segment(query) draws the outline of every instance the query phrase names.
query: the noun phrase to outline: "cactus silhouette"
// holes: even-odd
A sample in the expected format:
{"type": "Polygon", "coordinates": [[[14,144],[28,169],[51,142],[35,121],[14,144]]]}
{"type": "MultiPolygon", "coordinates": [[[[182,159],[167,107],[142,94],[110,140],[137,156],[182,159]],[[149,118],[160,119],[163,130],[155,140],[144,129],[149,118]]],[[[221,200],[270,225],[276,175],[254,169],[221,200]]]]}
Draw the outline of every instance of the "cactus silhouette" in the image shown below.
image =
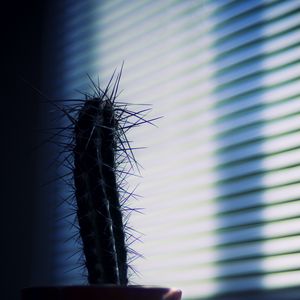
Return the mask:
{"type": "Polygon", "coordinates": [[[83,241],[83,249],[86,260],[86,266],[88,270],[88,279],[90,283],[114,283],[123,285],[127,285],[127,250],[125,244],[125,236],[115,171],[116,165],[115,159],[116,143],[116,138],[115,133],[117,125],[114,112],[113,104],[108,97],[106,100],[101,97],[87,100],[80,112],[75,128],[74,171],[75,190],[78,208],[77,213],[80,230],[80,234],[83,241]]]}
{"type": "Polygon", "coordinates": [[[132,228],[127,224],[129,216],[135,209],[128,207],[128,200],[136,197],[134,190],[128,191],[127,176],[136,174],[139,168],[133,153],[134,149],[128,139],[127,134],[131,129],[145,123],[153,124],[152,121],[158,118],[149,120],[145,117],[152,108],[146,107],[136,111],[131,109],[133,105],[116,101],[118,94],[118,90],[122,69],[116,77],[114,73],[105,89],[102,89],[91,80],[93,87],[93,94],[85,94],[85,100],[75,100],[63,106],[55,103],[56,108],[70,121],[70,125],[60,128],[54,137],[63,137],[63,142],[55,142],[64,148],[59,156],[63,166],[72,171],[64,176],[64,181],[70,182],[74,192],[73,201],[84,258],[84,265],[87,271],[89,284],[107,284],[128,285],[128,271],[134,268],[129,264],[140,255],[131,248],[131,243],[137,239],[132,228]]]}

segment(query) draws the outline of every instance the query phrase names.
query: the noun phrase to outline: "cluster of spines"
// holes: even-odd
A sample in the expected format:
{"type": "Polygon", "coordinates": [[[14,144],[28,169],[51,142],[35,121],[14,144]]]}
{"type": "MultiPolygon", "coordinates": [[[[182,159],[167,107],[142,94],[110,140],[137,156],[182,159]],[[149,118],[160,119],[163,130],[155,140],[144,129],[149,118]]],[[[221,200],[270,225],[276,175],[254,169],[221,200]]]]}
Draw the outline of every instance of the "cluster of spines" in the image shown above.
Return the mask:
{"type": "Polygon", "coordinates": [[[60,177],[71,188],[72,194],[65,200],[74,207],[75,220],[74,224],[79,230],[79,238],[81,242],[84,261],[82,265],[87,269],[88,283],[93,284],[109,284],[128,285],[128,269],[135,271],[131,263],[137,258],[141,256],[131,248],[132,243],[139,239],[136,235],[137,231],[130,227],[128,222],[131,212],[139,210],[128,207],[128,200],[136,198],[135,189],[128,191],[127,177],[131,175],[135,176],[139,168],[134,156],[133,150],[138,149],[132,147],[126,135],[130,130],[145,123],[152,124],[153,119],[146,119],[146,115],[152,109],[147,107],[137,111],[131,110],[132,105],[117,101],[119,84],[122,71],[116,77],[112,76],[105,89],[101,89],[98,82],[97,86],[92,80],[94,94],[85,93],[85,100],[77,100],[63,101],[62,104],[54,103],[55,107],[61,112],[63,117],[67,117],[69,125],[57,128],[53,138],[62,149],[58,156],[61,166],[70,171],[60,177]]]}

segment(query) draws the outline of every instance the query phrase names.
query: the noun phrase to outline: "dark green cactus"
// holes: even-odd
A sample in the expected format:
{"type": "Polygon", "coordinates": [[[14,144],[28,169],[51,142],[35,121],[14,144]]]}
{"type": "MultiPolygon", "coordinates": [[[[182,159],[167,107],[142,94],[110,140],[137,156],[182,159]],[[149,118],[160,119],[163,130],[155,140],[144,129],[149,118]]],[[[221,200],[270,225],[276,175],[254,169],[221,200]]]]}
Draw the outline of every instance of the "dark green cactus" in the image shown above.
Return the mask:
{"type": "Polygon", "coordinates": [[[121,209],[115,171],[116,167],[115,156],[115,152],[117,148],[116,133],[117,123],[115,116],[113,104],[110,99],[96,98],[92,99],[88,99],[81,110],[75,126],[74,171],[75,190],[77,202],[77,213],[80,229],[80,233],[83,243],[83,249],[85,257],[89,283],[112,283],[124,285],[128,284],[127,273],[127,250],[125,244],[125,236],[121,209]]]}
{"type": "Polygon", "coordinates": [[[138,111],[132,111],[129,104],[116,101],[121,72],[112,85],[114,74],[104,91],[92,82],[94,86],[94,94],[85,94],[86,100],[75,100],[64,106],[55,105],[71,123],[70,125],[60,129],[54,136],[63,138],[63,142],[58,144],[64,148],[60,154],[64,166],[72,171],[65,175],[71,180],[74,193],[74,204],[84,257],[84,264],[87,270],[89,284],[107,284],[128,285],[128,270],[133,268],[129,264],[138,254],[129,246],[136,239],[131,229],[127,224],[127,219],[133,209],[127,207],[127,200],[135,196],[134,192],[128,191],[126,177],[138,170],[138,166],[133,154],[133,149],[126,135],[129,130],[144,123],[152,123],[152,120],[144,119],[150,109],[149,107],[138,111]]]}

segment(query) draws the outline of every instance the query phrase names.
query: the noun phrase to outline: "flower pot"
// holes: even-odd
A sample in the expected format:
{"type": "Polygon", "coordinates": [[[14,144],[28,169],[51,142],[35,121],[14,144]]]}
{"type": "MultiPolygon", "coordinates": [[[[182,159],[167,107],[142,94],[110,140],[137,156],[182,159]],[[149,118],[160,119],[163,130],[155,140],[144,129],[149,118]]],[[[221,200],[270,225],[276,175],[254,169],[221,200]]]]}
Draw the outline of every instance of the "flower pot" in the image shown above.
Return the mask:
{"type": "Polygon", "coordinates": [[[42,287],[36,287],[26,288],[22,290],[22,300],[181,300],[181,290],[157,287],[135,286],[130,286],[126,287],[105,285],[106,286],[99,286],[95,285],[83,286],[77,285],[79,286],[64,286],[42,287]]]}

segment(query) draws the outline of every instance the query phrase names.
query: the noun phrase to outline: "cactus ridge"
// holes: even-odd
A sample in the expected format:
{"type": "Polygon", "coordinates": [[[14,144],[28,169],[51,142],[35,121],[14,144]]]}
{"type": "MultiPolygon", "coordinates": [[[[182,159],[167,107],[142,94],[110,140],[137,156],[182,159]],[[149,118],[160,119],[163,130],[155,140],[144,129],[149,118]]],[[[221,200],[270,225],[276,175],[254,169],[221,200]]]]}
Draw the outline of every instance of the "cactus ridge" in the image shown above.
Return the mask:
{"type": "Polygon", "coordinates": [[[140,240],[140,234],[129,226],[129,218],[131,213],[140,209],[131,208],[128,202],[138,197],[135,192],[135,187],[131,192],[128,188],[127,176],[140,176],[139,165],[134,156],[134,151],[140,148],[133,148],[127,137],[128,131],[145,123],[150,124],[156,119],[146,119],[151,107],[143,107],[136,111],[132,109],[133,105],[117,101],[119,84],[122,72],[122,68],[117,75],[113,74],[105,89],[101,89],[99,83],[95,84],[90,78],[94,89],[92,94],[85,93],[85,100],[54,101],[52,104],[62,113],[62,117],[67,118],[69,125],[59,128],[55,128],[55,134],[51,137],[62,150],[58,155],[58,159],[63,167],[71,172],[60,177],[71,187],[72,193],[66,200],[73,205],[76,222],[78,226],[84,260],[84,266],[87,271],[88,283],[93,284],[109,284],[128,285],[129,271],[135,271],[132,262],[141,256],[130,247],[136,240],[140,240]]]}

